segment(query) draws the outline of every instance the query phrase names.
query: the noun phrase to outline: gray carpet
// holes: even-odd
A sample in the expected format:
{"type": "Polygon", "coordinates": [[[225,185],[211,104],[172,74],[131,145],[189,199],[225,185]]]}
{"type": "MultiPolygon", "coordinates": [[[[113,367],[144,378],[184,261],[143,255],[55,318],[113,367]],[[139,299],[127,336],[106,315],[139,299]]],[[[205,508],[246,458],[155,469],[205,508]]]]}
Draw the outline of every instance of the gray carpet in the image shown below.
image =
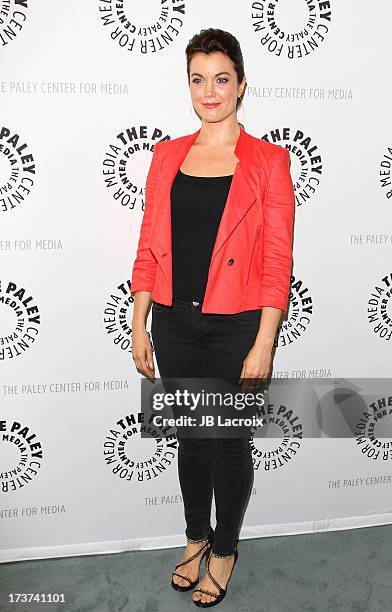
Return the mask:
{"type": "MultiPolygon", "coordinates": [[[[233,573],[225,600],[213,609],[240,612],[392,612],[392,533],[390,525],[377,527],[287,537],[283,536],[239,541],[239,557],[233,573]]],[[[198,609],[191,601],[191,593],[177,593],[170,586],[171,571],[180,559],[181,547],[166,550],[129,552],[118,554],[85,556],[0,564],[0,609],[33,612],[44,610],[55,612],[59,610],[106,612],[183,612],[198,609]],[[7,604],[8,592],[64,592],[66,604],[7,604]]]]}

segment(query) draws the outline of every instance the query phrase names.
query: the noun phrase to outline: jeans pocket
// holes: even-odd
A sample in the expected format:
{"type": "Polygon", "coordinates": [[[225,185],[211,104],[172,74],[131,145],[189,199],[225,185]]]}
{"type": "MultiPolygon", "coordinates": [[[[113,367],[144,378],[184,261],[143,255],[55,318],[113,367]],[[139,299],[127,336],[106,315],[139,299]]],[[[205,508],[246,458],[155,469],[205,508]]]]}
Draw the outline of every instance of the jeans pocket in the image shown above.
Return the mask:
{"type": "Polygon", "coordinates": [[[169,311],[173,310],[172,309],[172,307],[153,301],[152,306],[152,308],[153,312],[158,313],[169,311]]]}
{"type": "Polygon", "coordinates": [[[262,309],[251,309],[253,310],[241,311],[241,312],[228,315],[231,319],[245,326],[251,326],[260,323],[262,309]]]}

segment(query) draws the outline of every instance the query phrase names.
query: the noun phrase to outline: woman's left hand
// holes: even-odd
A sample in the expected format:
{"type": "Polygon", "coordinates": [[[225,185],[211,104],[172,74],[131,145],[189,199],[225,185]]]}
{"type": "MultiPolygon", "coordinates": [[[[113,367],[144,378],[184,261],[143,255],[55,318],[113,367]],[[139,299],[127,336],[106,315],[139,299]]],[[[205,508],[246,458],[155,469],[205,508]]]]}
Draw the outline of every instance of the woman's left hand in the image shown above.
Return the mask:
{"type": "Polygon", "coordinates": [[[245,392],[254,390],[254,389],[262,385],[262,379],[268,379],[271,370],[272,360],[272,346],[262,346],[254,344],[243,363],[243,366],[238,384],[242,379],[246,379],[241,386],[241,390],[245,392]]]}

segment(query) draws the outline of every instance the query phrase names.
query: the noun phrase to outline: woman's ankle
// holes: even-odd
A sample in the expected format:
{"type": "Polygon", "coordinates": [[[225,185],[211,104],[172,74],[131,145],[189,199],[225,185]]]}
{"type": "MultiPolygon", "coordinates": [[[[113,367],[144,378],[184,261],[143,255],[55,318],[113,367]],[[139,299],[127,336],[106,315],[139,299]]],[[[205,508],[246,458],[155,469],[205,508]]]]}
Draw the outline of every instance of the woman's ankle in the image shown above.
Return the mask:
{"type": "Polygon", "coordinates": [[[196,540],[188,539],[187,537],[187,543],[192,544],[198,544],[204,543],[209,540],[207,539],[209,538],[205,538],[200,540],[196,540]]]}
{"type": "Polygon", "coordinates": [[[207,533],[208,534],[203,537],[197,538],[191,538],[187,536],[187,541],[192,544],[196,544],[204,542],[208,540],[210,536],[212,530],[211,527],[210,527],[207,533]]]}
{"type": "Polygon", "coordinates": [[[217,553],[213,550],[212,549],[211,554],[212,556],[216,558],[223,559],[227,559],[231,557],[235,554],[234,551],[232,552],[220,554],[221,553],[217,553]]]}

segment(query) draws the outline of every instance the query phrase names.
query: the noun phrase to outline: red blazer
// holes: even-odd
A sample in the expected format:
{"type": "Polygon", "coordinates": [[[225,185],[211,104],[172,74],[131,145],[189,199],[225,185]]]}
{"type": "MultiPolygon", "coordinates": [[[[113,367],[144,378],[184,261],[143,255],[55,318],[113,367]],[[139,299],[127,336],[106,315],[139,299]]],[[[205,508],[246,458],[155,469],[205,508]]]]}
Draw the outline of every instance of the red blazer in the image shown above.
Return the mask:
{"type": "MultiPolygon", "coordinates": [[[[230,189],[217,234],[211,258],[206,289],[201,312],[231,314],[246,310],[271,306],[286,312],[290,285],[294,211],[295,207],[293,186],[290,174],[290,158],[288,150],[250,135],[241,128],[234,153],[239,160],[236,166],[230,189]]],[[[132,274],[130,291],[132,295],[139,290],[152,291],[152,299],[166,305],[172,305],[171,201],[170,192],[174,177],[201,129],[194,133],[156,143],[146,183],[145,207],[132,274]]]]}

